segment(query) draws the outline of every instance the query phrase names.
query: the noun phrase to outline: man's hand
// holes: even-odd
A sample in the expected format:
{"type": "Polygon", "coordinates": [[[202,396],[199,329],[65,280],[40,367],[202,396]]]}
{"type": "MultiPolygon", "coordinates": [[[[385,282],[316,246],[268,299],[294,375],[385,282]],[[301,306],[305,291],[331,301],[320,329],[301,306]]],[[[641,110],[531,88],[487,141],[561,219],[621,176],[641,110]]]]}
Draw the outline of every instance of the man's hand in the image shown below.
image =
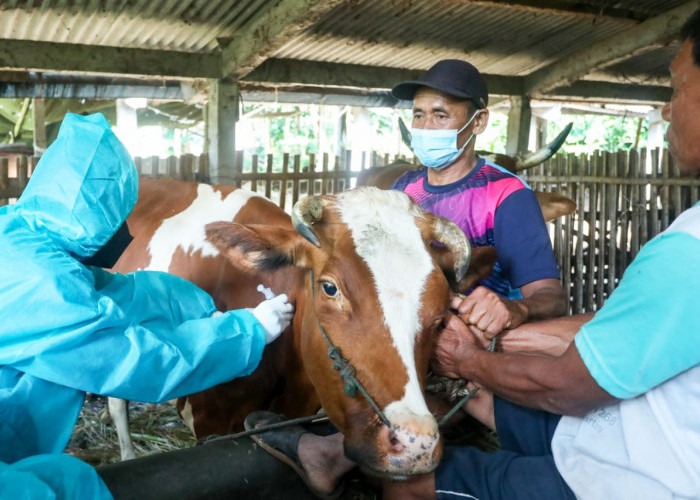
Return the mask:
{"type": "Polygon", "coordinates": [[[513,328],[523,323],[528,318],[528,307],[520,301],[512,301],[503,299],[496,293],[480,285],[464,298],[458,297],[453,298],[451,306],[467,325],[472,325],[482,332],[486,339],[491,339],[507,328],[513,328]]]}
{"type": "Polygon", "coordinates": [[[482,342],[477,337],[461,319],[453,314],[449,314],[446,320],[445,327],[437,337],[432,363],[432,369],[436,374],[452,378],[465,378],[461,375],[460,366],[464,363],[468,363],[471,355],[475,350],[483,350],[482,342]]]}

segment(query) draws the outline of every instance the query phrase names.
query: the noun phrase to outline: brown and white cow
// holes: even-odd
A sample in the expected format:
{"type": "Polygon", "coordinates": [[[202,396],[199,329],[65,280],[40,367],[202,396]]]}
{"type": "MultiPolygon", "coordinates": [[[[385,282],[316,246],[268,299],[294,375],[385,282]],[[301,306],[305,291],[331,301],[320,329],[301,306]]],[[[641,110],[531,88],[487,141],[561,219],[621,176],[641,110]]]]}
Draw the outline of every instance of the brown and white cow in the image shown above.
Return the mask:
{"type": "Polygon", "coordinates": [[[424,402],[423,389],[433,339],[448,309],[450,286],[464,276],[470,247],[462,232],[452,222],[420,210],[405,193],[368,188],[355,189],[331,196],[305,198],[294,207],[296,229],[288,215],[265,198],[239,189],[165,179],[142,179],[138,202],[128,221],[135,239],[114,269],[120,272],[142,269],[164,270],[188,279],[212,294],[220,311],[254,306],[264,298],[255,289],[260,282],[277,294],[286,292],[297,308],[291,327],[265,350],[261,364],[251,375],[178,400],[178,407],[197,437],[239,431],[245,415],[256,409],[271,409],[293,417],[316,412],[321,405],[345,436],[347,454],[375,474],[400,477],[434,470],[442,452],[436,422],[424,402]],[[383,424],[362,396],[349,397],[337,372],[333,369],[320,324],[356,370],[357,377],[390,421],[390,428],[383,424]]]}

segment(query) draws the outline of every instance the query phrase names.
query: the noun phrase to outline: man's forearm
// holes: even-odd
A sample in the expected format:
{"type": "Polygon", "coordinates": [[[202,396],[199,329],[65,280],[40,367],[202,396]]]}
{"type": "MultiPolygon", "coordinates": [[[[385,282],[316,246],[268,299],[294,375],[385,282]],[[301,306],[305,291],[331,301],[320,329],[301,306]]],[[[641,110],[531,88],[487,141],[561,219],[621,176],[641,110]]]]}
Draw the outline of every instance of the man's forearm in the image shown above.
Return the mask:
{"type": "Polygon", "coordinates": [[[579,415],[615,399],[597,385],[578,354],[574,343],[570,343],[569,347],[563,355],[555,357],[532,354],[510,353],[494,353],[478,350],[473,351],[460,366],[460,374],[463,378],[476,382],[502,397],[521,405],[540,409],[559,414],[579,415]]]}
{"type": "Polygon", "coordinates": [[[592,319],[594,313],[587,313],[573,316],[568,316],[547,320],[525,323],[512,330],[504,330],[498,338],[498,346],[502,352],[514,352],[544,354],[552,356],[562,355],[566,350],[581,326],[592,319]]]}
{"type": "Polygon", "coordinates": [[[538,290],[532,294],[516,301],[526,305],[528,313],[524,321],[533,321],[564,316],[567,312],[566,296],[561,288],[549,287],[538,290]]]}
{"type": "Polygon", "coordinates": [[[533,321],[559,317],[568,313],[568,306],[566,296],[561,286],[557,280],[550,280],[554,283],[549,283],[543,286],[541,285],[530,291],[531,285],[525,285],[522,289],[523,298],[516,300],[527,307],[527,316],[524,321],[533,321]]]}

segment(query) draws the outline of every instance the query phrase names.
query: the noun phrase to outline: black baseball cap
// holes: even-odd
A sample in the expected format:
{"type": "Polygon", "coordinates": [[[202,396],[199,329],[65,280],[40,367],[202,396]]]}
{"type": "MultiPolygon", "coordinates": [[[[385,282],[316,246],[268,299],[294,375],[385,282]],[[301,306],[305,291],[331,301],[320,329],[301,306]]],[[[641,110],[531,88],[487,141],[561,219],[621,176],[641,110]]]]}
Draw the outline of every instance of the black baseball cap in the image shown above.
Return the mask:
{"type": "Polygon", "coordinates": [[[395,98],[405,100],[412,100],[417,90],[421,87],[429,87],[459,98],[470,99],[478,109],[487,107],[488,101],[488,92],[486,84],[479,71],[471,64],[463,60],[451,59],[446,59],[435,64],[417,80],[402,82],[393,87],[391,93],[395,98]]]}

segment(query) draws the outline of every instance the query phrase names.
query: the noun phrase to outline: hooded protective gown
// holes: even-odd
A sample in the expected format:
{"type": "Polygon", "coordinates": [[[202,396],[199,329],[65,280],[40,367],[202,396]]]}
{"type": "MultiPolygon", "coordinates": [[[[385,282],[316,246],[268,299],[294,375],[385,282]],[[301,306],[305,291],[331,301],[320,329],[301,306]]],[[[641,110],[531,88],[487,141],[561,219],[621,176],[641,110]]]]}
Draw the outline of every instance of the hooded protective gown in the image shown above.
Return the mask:
{"type": "Polygon", "coordinates": [[[64,120],[57,139],[44,154],[17,204],[0,207],[0,436],[0,498],[108,498],[112,497],[92,466],[61,453],[68,443],[86,392],[140,401],[160,402],[199,391],[252,372],[260,361],[265,342],[265,330],[248,310],[233,311],[211,318],[216,309],[211,297],[191,283],[167,273],[140,271],[121,276],[79,263],[99,250],[121,225],[136,203],[138,176],[131,158],[101,113],[85,117],[69,114],[64,120]]]}

